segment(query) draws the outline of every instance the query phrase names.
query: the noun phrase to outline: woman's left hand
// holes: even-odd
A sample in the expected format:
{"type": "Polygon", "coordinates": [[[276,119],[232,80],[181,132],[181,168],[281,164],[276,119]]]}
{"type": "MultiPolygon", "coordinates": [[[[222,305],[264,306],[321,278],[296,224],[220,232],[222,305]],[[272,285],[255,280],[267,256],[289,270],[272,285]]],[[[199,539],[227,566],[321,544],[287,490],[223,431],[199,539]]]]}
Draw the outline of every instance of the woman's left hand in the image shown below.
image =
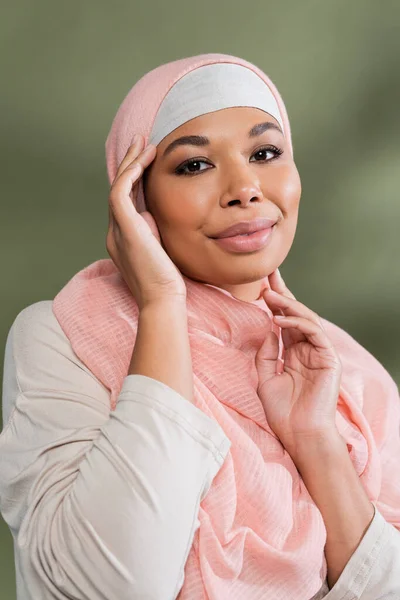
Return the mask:
{"type": "Polygon", "coordinates": [[[273,331],[268,332],[255,360],[259,379],[258,394],[263,405],[268,423],[288,452],[293,456],[299,443],[305,439],[325,436],[337,432],[335,418],[340,385],[342,367],[340,359],[317,314],[298,301],[286,286],[277,268],[269,277],[270,290],[264,290],[263,297],[274,316],[274,322],[281,327],[284,350],[283,355],[283,372],[277,375],[277,362],[279,351],[279,339],[273,331]],[[275,319],[280,315],[284,315],[284,319],[275,319]]]}

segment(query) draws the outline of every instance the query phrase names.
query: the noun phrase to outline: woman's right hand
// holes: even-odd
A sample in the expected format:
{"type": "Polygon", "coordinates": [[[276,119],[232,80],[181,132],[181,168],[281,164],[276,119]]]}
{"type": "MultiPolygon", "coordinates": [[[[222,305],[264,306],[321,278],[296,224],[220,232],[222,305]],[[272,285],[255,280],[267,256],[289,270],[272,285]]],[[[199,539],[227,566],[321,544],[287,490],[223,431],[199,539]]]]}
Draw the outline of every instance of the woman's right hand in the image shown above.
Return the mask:
{"type": "Polygon", "coordinates": [[[143,150],[144,141],[143,136],[138,135],[120,165],[110,190],[109,199],[109,226],[106,241],[106,249],[124,278],[134,297],[140,310],[145,306],[163,300],[186,300],[186,287],[181,273],[160,244],[160,234],[154,218],[147,210],[139,214],[136,209],[138,182],[143,172],[155,158],[158,148],[151,143],[143,150]]]}

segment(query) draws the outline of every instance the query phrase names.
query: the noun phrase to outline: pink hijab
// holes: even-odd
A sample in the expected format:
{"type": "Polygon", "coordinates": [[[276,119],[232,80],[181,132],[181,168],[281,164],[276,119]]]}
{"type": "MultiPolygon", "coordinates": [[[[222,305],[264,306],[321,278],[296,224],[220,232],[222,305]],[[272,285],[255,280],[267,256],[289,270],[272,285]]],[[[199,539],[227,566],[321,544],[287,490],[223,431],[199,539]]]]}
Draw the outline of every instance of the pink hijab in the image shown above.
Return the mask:
{"type": "MultiPolygon", "coordinates": [[[[192,356],[196,406],[220,424],[231,443],[231,449],[200,506],[198,527],[185,567],[185,577],[178,599],[183,600],[214,600],[241,598],[248,600],[309,599],[325,586],[326,568],[324,553],[326,530],[320,513],[308,492],[291,458],[267,423],[257,392],[255,357],[271,324],[271,314],[263,299],[250,303],[239,300],[218,287],[201,284],[184,277],[187,288],[188,327],[192,356]]],[[[346,332],[322,318],[327,332],[337,349],[342,362],[343,372],[337,411],[337,428],[346,441],[351,460],[369,497],[387,520],[400,530],[400,487],[395,478],[400,460],[400,404],[397,386],[384,367],[346,332]]],[[[89,265],[73,276],[54,298],[53,311],[78,357],[110,391],[111,410],[115,409],[123,381],[127,374],[137,330],[138,308],[125,282],[111,259],[102,259],[89,265]]],[[[290,141],[290,126],[283,101],[270,79],[254,65],[237,57],[221,54],[204,54],[161,65],[143,76],[132,88],[119,108],[106,143],[108,175],[111,183],[135,133],[142,133],[147,141],[158,109],[167,91],[186,73],[203,65],[225,62],[246,66],[260,76],[275,96],[283,120],[285,137],[290,141]]],[[[141,184],[138,199],[139,213],[146,208],[141,184]]],[[[272,325],[279,336],[282,353],[282,341],[279,327],[272,325]]]]}

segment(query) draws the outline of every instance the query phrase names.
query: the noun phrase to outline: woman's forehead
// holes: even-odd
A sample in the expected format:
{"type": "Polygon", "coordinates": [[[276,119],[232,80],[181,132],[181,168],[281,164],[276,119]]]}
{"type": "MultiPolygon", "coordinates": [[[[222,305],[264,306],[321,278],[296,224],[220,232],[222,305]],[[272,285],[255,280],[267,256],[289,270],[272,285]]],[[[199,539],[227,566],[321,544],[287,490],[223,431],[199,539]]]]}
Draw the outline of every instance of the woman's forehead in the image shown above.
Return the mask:
{"type": "Polygon", "coordinates": [[[190,136],[207,137],[210,142],[215,137],[220,136],[221,132],[225,134],[242,135],[251,137],[255,137],[268,130],[274,130],[283,133],[279,123],[275,117],[268,113],[260,109],[251,107],[229,107],[201,115],[187,121],[175,129],[164,138],[157,146],[164,152],[173,142],[175,147],[179,145],[181,136],[190,136]]]}

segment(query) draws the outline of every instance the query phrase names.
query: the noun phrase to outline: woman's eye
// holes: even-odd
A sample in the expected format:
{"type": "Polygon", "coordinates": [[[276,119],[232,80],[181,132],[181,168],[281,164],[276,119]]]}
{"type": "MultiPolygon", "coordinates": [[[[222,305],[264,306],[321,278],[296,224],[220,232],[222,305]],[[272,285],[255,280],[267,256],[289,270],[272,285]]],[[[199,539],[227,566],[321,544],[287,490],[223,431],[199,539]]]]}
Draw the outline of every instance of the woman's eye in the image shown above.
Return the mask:
{"type": "Polygon", "coordinates": [[[197,166],[203,163],[204,164],[209,164],[204,161],[199,159],[195,159],[185,163],[176,169],[176,173],[178,174],[189,175],[193,173],[199,172],[208,169],[198,169],[197,166]],[[187,171],[185,170],[188,169],[187,171]]]}
{"type": "Polygon", "coordinates": [[[253,156],[257,157],[257,156],[264,160],[269,160],[277,156],[277,151],[269,148],[262,148],[257,151],[253,156]]]}
{"type": "MultiPolygon", "coordinates": [[[[199,165],[204,164],[209,164],[205,160],[197,159],[191,159],[184,163],[174,171],[179,175],[191,175],[208,169],[207,168],[199,169],[199,165]]],[[[254,161],[256,162],[268,162],[279,157],[284,151],[274,146],[269,146],[267,147],[261,148],[251,155],[259,158],[254,161]]]]}

